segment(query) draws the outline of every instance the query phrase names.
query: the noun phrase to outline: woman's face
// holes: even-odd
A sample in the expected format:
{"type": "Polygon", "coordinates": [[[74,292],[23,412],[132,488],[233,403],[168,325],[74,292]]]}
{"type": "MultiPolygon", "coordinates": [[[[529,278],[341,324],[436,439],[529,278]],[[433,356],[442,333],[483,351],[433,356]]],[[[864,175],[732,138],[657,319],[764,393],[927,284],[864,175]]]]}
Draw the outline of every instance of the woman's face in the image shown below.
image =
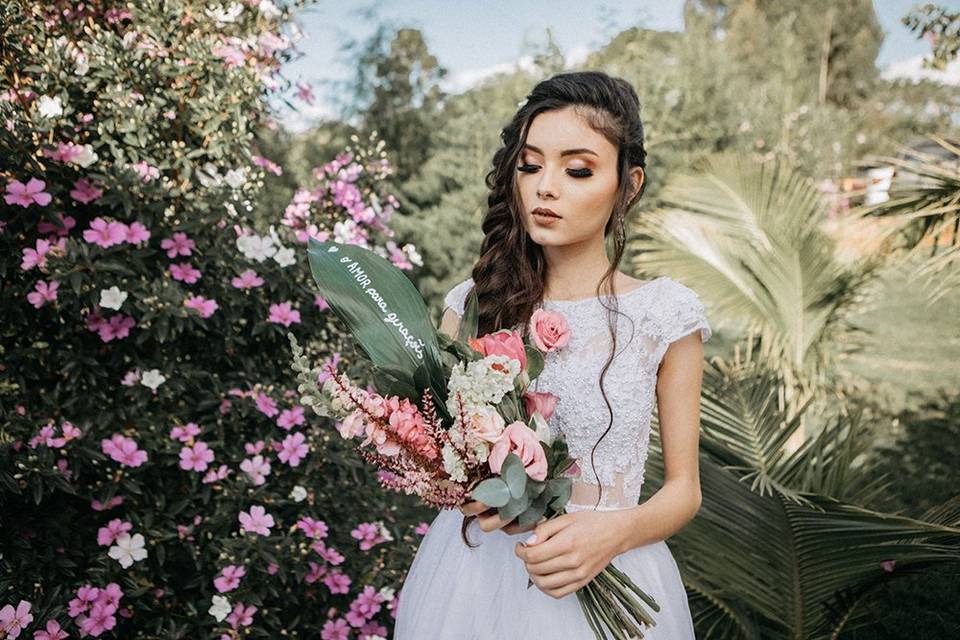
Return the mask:
{"type": "MultiPolygon", "coordinates": [[[[535,117],[529,128],[526,143],[519,156],[517,182],[521,199],[523,224],[534,242],[540,245],[560,246],[603,238],[603,229],[612,211],[618,187],[616,147],[595,130],[570,107],[542,112],[535,117]],[[531,213],[538,207],[551,209],[560,219],[544,219],[531,213]]],[[[643,171],[639,167],[635,169],[641,179],[643,171]]]]}

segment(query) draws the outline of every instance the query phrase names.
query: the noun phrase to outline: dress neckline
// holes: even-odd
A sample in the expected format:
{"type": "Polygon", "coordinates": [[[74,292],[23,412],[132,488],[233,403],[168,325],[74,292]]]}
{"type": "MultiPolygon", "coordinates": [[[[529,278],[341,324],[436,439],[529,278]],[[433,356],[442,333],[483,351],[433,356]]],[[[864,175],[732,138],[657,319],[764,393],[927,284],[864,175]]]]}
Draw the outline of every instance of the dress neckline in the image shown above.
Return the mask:
{"type": "MultiPolygon", "coordinates": [[[[594,296],[590,297],[572,300],[552,299],[542,299],[543,305],[572,305],[599,301],[601,297],[611,297],[609,296],[594,296]]],[[[612,296],[619,300],[631,295],[639,291],[647,288],[659,281],[668,278],[668,276],[660,276],[622,293],[612,296]]]]}

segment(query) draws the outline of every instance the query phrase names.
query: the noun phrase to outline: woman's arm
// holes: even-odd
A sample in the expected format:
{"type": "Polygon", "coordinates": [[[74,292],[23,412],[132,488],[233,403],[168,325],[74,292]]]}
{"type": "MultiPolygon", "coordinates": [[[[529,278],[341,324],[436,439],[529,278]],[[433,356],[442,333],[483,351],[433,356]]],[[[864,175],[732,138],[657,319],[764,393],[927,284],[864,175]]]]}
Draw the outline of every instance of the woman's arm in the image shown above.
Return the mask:
{"type": "Polygon", "coordinates": [[[703,348],[701,332],[697,330],[671,343],[661,363],[656,389],[665,474],[663,486],[645,502],[631,509],[611,512],[619,518],[622,535],[621,553],[636,547],[666,539],[679,530],[696,515],[702,501],[699,474],[699,460],[700,398],[703,373],[703,348]]]}

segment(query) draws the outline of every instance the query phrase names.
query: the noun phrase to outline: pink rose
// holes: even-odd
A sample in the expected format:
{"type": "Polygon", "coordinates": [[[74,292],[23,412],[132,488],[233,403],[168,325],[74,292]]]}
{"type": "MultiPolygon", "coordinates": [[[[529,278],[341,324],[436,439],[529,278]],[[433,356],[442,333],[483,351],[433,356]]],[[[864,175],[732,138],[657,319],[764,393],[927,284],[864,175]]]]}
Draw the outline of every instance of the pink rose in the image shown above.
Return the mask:
{"type": "Polygon", "coordinates": [[[530,320],[530,327],[533,340],[536,345],[541,351],[548,352],[563,348],[570,340],[570,329],[565,317],[561,313],[537,308],[533,313],[530,320]]]}
{"type": "Polygon", "coordinates": [[[491,449],[488,461],[490,469],[494,473],[499,474],[506,456],[510,453],[515,453],[523,462],[526,472],[532,479],[541,481],[546,478],[548,467],[546,455],[535,432],[522,422],[516,421],[507,426],[500,437],[491,449]]]}
{"type": "Polygon", "coordinates": [[[549,420],[560,397],[548,392],[528,392],[523,395],[526,411],[528,416],[532,416],[534,412],[540,413],[545,420],[549,420]]]}
{"type": "Polygon", "coordinates": [[[494,333],[485,335],[478,339],[468,338],[468,343],[470,347],[484,356],[495,355],[505,355],[520,362],[521,372],[525,370],[526,364],[525,346],[522,338],[517,330],[508,330],[504,329],[494,333]]]}

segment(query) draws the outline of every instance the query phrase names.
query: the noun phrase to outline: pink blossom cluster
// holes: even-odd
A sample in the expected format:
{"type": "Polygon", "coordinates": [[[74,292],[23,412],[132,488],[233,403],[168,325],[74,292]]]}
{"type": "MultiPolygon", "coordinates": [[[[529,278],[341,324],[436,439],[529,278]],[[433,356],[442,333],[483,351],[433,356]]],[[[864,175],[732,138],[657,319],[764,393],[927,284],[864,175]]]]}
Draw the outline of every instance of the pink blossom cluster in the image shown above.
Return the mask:
{"type": "Polygon", "coordinates": [[[345,617],[351,626],[359,628],[375,617],[380,611],[385,598],[381,593],[371,586],[367,584],[350,605],[350,608],[345,617]]]}
{"type": "Polygon", "coordinates": [[[115,433],[108,439],[101,440],[101,447],[104,454],[108,455],[114,460],[125,466],[134,467],[138,467],[144,463],[148,457],[146,452],[138,448],[137,442],[131,438],[115,433]]]}
{"type": "Polygon", "coordinates": [[[105,248],[123,243],[138,244],[146,241],[151,237],[151,233],[141,222],[134,222],[129,225],[118,221],[108,221],[100,216],[91,221],[89,228],[83,231],[83,237],[86,242],[105,248]]]}
{"type": "Polygon", "coordinates": [[[82,434],[81,430],[68,421],[64,421],[61,425],[61,436],[55,436],[56,430],[53,424],[48,424],[42,427],[37,435],[36,435],[27,443],[32,449],[42,444],[48,447],[55,448],[60,448],[64,446],[73,439],[79,438],[82,434]]]}
{"type": "Polygon", "coordinates": [[[121,314],[116,314],[107,319],[102,316],[98,308],[87,317],[86,326],[90,331],[97,333],[103,342],[109,342],[115,339],[128,338],[130,329],[136,326],[136,321],[132,316],[121,314]]]}
{"type": "Polygon", "coordinates": [[[35,268],[39,268],[42,272],[46,267],[46,256],[56,251],[65,252],[65,239],[61,238],[57,240],[47,239],[40,238],[36,240],[34,248],[27,247],[22,250],[22,255],[21,270],[26,271],[35,268]]]}
{"type": "Polygon", "coordinates": [[[233,590],[239,587],[241,578],[246,575],[246,570],[243,566],[233,565],[227,565],[223,567],[220,575],[214,579],[214,585],[219,593],[225,593],[233,590]]]}
{"type": "Polygon", "coordinates": [[[78,589],[75,598],[70,600],[68,614],[80,628],[82,634],[97,637],[108,631],[112,630],[116,625],[116,615],[123,593],[118,583],[112,582],[101,588],[90,585],[86,585],[78,589]]]}
{"type": "Polygon", "coordinates": [[[351,531],[351,536],[360,541],[359,548],[364,551],[368,550],[381,543],[387,541],[387,538],[382,535],[382,529],[380,525],[376,523],[361,523],[355,529],[351,531]]]}

